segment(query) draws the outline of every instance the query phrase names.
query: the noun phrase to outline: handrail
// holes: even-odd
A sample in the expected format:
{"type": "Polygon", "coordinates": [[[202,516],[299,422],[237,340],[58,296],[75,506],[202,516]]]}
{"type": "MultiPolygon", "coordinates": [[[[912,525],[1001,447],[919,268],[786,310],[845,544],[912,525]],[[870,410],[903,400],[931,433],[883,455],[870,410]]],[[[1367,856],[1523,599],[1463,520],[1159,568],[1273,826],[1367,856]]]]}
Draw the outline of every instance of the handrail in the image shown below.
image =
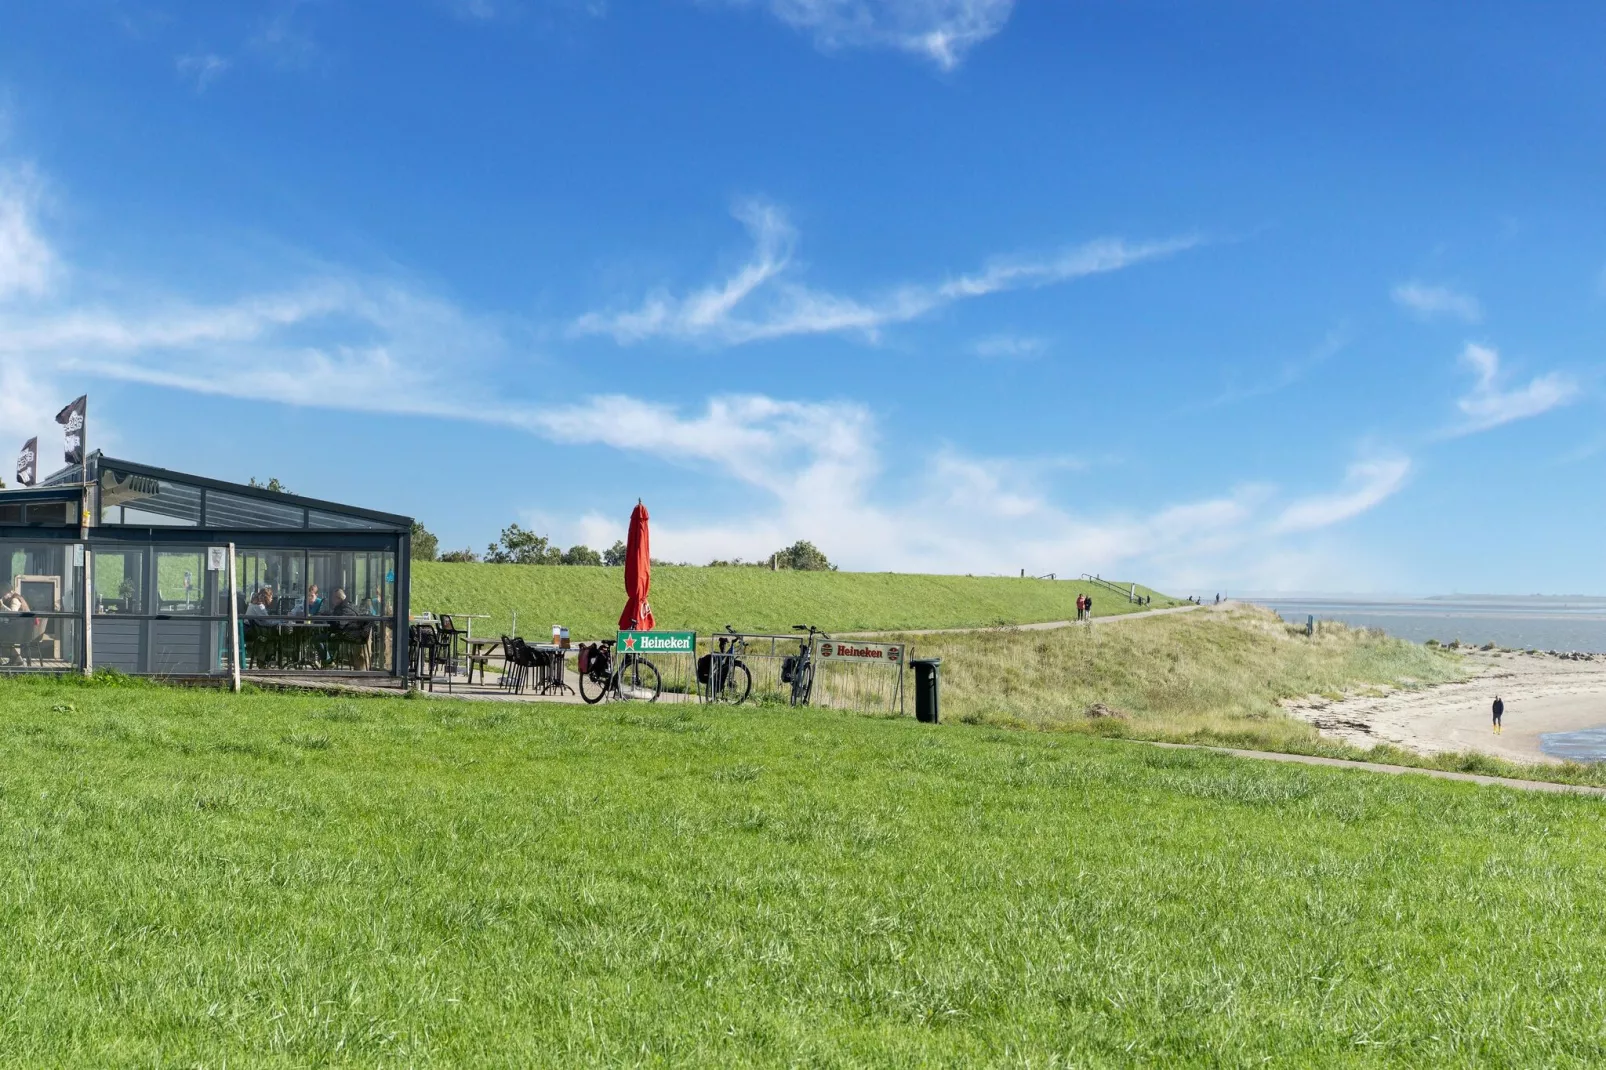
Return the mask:
{"type": "Polygon", "coordinates": [[[1126,598],[1129,602],[1133,600],[1131,585],[1123,586],[1090,574],[1082,574],[1081,580],[1109,590],[1126,598]]]}

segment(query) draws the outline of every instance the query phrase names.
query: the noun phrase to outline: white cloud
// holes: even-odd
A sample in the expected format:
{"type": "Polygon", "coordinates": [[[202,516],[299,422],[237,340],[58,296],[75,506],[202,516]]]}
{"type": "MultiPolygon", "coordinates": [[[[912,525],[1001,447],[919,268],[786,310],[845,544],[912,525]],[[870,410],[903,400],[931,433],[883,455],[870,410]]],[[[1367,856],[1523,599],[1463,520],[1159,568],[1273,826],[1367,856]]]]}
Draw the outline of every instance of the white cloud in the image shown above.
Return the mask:
{"type": "Polygon", "coordinates": [[[1048,348],[1047,340],[1037,337],[1008,334],[999,334],[980,339],[973,345],[972,350],[979,357],[992,360],[1019,360],[1032,359],[1044,354],[1048,348]]]}
{"type": "Polygon", "coordinates": [[[1370,510],[1400,490],[1405,483],[1411,468],[1410,461],[1402,456],[1353,463],[1348,468],[1344,487],[1334,492],[1311,496],[1293,502],[1283,510],[1272,525],[1272,531],[1277,534],[1313,531],[1340,523],[1370,510]]]}
{"type": "Polygon", "coordinates": [[[1458,406],[1467,419],[1457,432],[1468,433],[1490,429],[1513,421],[1535,416],[1571,402],[1578,395],[1578,384],[1562,373],[1552,373],[1534,378],[1524,387],[1503,391],[1497,387],[1500,379],[1499,354],[1495,349],[1468,342],[1461,355],[1461,361],[1474,371],[1476,380],[1472,391],[1458,400],[1458,406]]]}
{"type": "Polygon", "coordinates": [[[872,298],[856,299],[812,289],[791,278],[797,234],[782,210],[763,201],[739,203],[734,213],[754,239],[751,257],[725,280],[677,297],[663,289],[650,294],[639,307],[627,311],[585,313],[570,326],[572,336],[608,335],[625,345],[656,337],[732,345],[796,335],[855,332],[874,339],[882,328],[912,321],[950,304],[1011,290],[1042,287],[1114,271],[1191,248],[1200,242],[1193,236],[1143,243],[1101,238],[1047,257],[996,258],[978,271],[930,284],[905,284],[872,298]]]}
{"type": "Polygon", "coordinates": [[[1451,317],[1469,323],[1479,323],[1484,315],[1481,306],[1475,297],[1444,286],[1438,286],[1412,281],[1395,286],[1391,294],[1396,304],[1424,318],[1451,317]]]}
{"type": "MultiPolygon", "coordinates": [[[[945,71],[959,67],[968,51],[1001,31],[1011,15],[1015,0],[756,0],[782,22],[811,35],[822,48],[883,47],[908,52],[929,59],[945,71]]],[[[743,6],[755,0],[729,0],[743,6]]]]}
{"type": "MultiPolygon", "coordinates": [[[[557,443],[595,446],[697,466],[737,513],[702,521],[695,510],[659,516],[654,546],[675,559],[756,558],[800,537],[813,539],[847,567],[942,572],[1094,572],[1181,584],[1226,576],[1262,586],[1313,582],[1308,550],[1289,539],[1308,535],[1370,508],[1400,486],[1405,468],[1355,466],[1339,492],[1281,503],[1275,489],[1254,483],[1135,514],[1079,504],[1073,511],[1055,503],[1041,474],[1062,462],[974,457],[949,449],[922,456],[885,457],[872,410],[854,401],[800,401],[752,394],[714,397],[695,411],[623,394],[589,397],[564,405],[522,405],[494,387],[507,364],[530,365],[504,325],[468,314],[450,302],[396,281],[328,271],[324,277],[281,292],[210,303],[122,295],[115,304],[31,283],[0,307],[0,445],[39,433],[47,443],[54,409],[97,378],[138,382],[187,391],[309,406],[481,421],[521,429],[557,443]]],[[[1111,254],[1082,251],[1039,268],[1006,262],[941,287],[969,293],[1112,262],[1111,254]]],[[[698,305],[716,318],[773,273],[777,245],[756,255],[754,268],[698,305]]],[[[578,522],[587,543],[607,545],[617,528],[594,515],[578,522]]],[[[16,218],[49,263],[55,260],[25,203],[16,218]]]]}
{"type": "MultiPolygon", "coordinates": [[[[1222,576],[1272,589],[1332,576],[1331,562],[1300,541],[1374,507],[1403,487],[1410,465],[1404,458],[1356,463],[1338,490],[1281,502],[1275,488],[1251,482],[1216,496],[1171,505],[1144,516],[1082,506],[1071,512],[1052,502],[1031,462],[973,457],[948,449],[898,465],[900,477],[889,485],[872,413],[856,402],[798,403],[757,396],[714,398],[696,413],[617,396],[594,398],[531,418],[531,429],[565,443],[606,445],[633,452],[688,461],[761,492],[748,516],[711,523],[655,517],[654,551],[672,560],[757,559],[800,537],[814,541],[847,567],[870,570],[1005,573],[1024,568],[1033,573],[1127,575],[1191,585],[1222,576]]],[[[609,545],[622,531],[616,521],[589,514],[575,532],[589,545],[609,545]]]]}
{"type": "Polygon", "coordinates": [[[56,254],[38,230],[36,216],[42,197],[41,183],[31,170],[22,168],[0,168],[0,308],[6,300],[24,296],[40,297],[48,291],[57,275],[59,266],[56,254]]]}
{"type": "Polygon", "coordinates": [[[228,70],[231,65],[230,61],[214,53],[193,53],[180,56],[176,59],[176,67],[180,76],[192,83],[197,92],[204,92],[210,84],[228,70]]]}

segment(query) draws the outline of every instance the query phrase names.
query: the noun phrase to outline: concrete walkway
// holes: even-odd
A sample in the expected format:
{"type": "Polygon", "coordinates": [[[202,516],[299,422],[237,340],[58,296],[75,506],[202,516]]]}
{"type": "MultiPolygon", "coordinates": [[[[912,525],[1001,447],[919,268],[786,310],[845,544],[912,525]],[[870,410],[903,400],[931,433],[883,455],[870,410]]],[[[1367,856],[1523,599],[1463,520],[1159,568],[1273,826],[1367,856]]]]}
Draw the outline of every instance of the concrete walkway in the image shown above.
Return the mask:
{"type": "MultiPolygon", "coordinates": [[[[920,636],[987,632],[1036,631],[1053,630],[1088,623],[1084,621],[1062,620],[1057,621],[1021,624],[959,628],[873,631],[846,633],[834,633],[837,638],[871,638],[881,636],[920,636]]],[[[1094,617],[1091,623],[1098,625],[1149,617],[1188,612],[1212,607],[1191,604],[1181,606],[1094,617]]]]}
{"type": "Polygon", "coordinates": [[[1581,785],[1515,779],[1460,772],[1337,759],[1318,756],[1234,749],[1193,744],[1183,744],[1137,740],[1124,741],[1157,748],[1197,750],[1250,759],[1308,765],[1324,766],[1395,775],[1412,774],[1439,779],[1466,781],[1486,786],[1498,786],[1521,790],[1596,796],[1606,796],[1606,788],[1581,785]]]}

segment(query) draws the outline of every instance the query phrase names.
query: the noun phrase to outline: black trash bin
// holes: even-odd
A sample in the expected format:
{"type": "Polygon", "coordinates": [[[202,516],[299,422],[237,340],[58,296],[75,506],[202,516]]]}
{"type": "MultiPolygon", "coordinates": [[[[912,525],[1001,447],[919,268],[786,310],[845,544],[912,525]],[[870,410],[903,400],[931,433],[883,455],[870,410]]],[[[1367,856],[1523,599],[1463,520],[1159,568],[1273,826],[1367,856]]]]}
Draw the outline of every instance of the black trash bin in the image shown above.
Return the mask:
{"type": "Polygon", "coordinates": [[[939,675],[940,657],[931,659],[916,659],[909,662],[913,669],[915,682],[915,701],[916,717],[919,722],[935,724],[939,722],[939,675]]]}

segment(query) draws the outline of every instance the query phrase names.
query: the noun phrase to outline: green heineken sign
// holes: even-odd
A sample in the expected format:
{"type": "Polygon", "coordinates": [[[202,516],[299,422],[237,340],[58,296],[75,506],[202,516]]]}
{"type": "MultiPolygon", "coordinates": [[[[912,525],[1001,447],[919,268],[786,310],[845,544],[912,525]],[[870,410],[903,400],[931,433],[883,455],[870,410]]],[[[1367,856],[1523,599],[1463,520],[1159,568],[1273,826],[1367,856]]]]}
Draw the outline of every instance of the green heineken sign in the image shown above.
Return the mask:
{"type": "Polygon", "coordinates": [[[691,654],[695,652],[697,633],[689,631],[619,631],[617,637],[617,650],[622,653],[655,654],[691,654]]]}

